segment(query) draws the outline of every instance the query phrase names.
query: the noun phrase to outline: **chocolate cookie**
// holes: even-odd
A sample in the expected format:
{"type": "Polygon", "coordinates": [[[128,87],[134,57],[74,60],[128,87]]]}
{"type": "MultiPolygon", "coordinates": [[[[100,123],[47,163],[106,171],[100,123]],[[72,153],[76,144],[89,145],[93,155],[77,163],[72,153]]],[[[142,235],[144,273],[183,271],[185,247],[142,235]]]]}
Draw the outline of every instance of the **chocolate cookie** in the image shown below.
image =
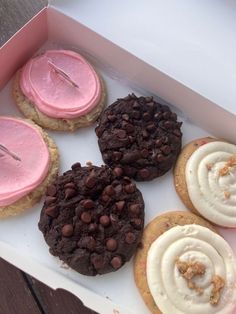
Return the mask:
{"type": "Polygon", "coordinates": [[[72,169],[66,172],[56,180],[56,182],[48,189],[47,194],[39,222],[39,229],[43,232],[45,240],[50,247],[51,254],[57,256],[71,267],[82,274],[93,276],[99,274],[103,274],[117,270],[126,262],[130,260],[140,242],[143,230],[144,222],[144,204],[141,192],[137,189],[135,184],[127,177],[122,177],[122,169],[116,168],[113,170],[105,166],[99,167],[93,166],[83,167],[79,163],[72,165],[72,169]]]}
{"type": "Polygon", "coordinates": [[[100,117],[99,124],[96,129],[96,133],[98,137],[98,143],[105,163],[112,167],[121,167],[126,175],[133,178],[138,181],[146,181],[151,180],[164,174],[172,167],[181,149],[182,134],[180,128],[182,123],[177,121],[177,115],[170,110],[168,106],[162,105],[154,101],[152,97],[136,97],[133,93],[124,98],[119,99],[107,108],[100,117]]]}

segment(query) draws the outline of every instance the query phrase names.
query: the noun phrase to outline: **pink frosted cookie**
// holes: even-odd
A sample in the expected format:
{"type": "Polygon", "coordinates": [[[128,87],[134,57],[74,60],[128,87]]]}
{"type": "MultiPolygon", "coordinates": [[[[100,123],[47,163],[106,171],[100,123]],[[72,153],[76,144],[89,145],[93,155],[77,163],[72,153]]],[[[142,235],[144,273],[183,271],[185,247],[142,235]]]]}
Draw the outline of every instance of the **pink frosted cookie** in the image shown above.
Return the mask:
{"type": "Polygon", "coordinates": [[[29,60],[21,70],[17,72],[13,91],[14,97],[19,108],[26,117],[31,119],[38,124],[49,129],[63,131],[72,131],[80,127],[84,127],[93,123],[98,117],[104,107],[105,99],[105,94],[103,85],[101,80],[93,68],[82,56],[75,52],[67,50],[50,50],[29,60]]]}
{"type": "Polygon", "coordinates": [[[0,144],[7,148],[11,152],[17,156],[19,160],[14,159],[9,155],[1,151],[0,158],[0,168],[1,172],[0,181],[0,218],[15,215],[31,207],[40,200],[41,196],[45,193],[48,186],[55,178],[58,172],[59,157],[56,145],[50,137],[39,127],[28,120],[17,119],[12,117],[0,117],[0,144]]]}

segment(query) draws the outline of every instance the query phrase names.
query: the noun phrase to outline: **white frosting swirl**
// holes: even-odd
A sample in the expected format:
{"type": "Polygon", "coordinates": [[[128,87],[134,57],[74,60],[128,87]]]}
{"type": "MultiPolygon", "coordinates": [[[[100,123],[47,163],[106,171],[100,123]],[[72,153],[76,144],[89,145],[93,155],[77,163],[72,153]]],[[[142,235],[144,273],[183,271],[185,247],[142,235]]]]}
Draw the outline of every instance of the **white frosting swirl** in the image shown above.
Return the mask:
{"type": "Polygon", "coordinates": [[[174,227],[165,232],[153,242],[148,252],[147,261],[147,279],[149,288],[154,299],[160,310],[165,314],[175,313],[176,314],[209,314],[213,313],[228,314],[232,312],[236,303],[236,263],[234,255],[230,247],[224,239],[209,229],[201,226],[190,224],[192,225],[178,226],[174,227]],[[186,281],[180,273],[176,265],[176,259],[186,262],[201,262],[205,267],[205,274],[200,276],[195,276],[192,280],[198,287],[203,289],[203,294],[199,295],[195,290],[189,288],[186,281]],[[215,305],[211,305],[209,301],[213,285],[211,282],[214,275],[220,276],[225,282],[225,287],[221,290],[219,302],[215,305]]]}
{"type": "Polygon", "coordinates": [[[205,144],[197,149],[190,157],[186,165],[185,174],[188,192],[190,198],[194,206],[199,212],[203,216],[209,220],[219,225],[227,227],[236,227],[236,167],[230,167],[227,175],[220,175],[220,170],[223,169],[232,156],[236,156],[236,146],[225,142],[216,141],[205,144]]]}

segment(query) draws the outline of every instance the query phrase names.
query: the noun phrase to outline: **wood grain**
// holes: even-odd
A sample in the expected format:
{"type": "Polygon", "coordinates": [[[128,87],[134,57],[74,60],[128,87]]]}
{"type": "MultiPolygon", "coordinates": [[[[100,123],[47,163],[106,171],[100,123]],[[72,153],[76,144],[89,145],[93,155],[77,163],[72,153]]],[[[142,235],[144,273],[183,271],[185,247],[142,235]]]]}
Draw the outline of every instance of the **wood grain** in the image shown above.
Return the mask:
{"type": "Polygon", "coordinates": [[[19,29],[30,19],[41,9],[47,4],[47,0],[0,0],[0,47],[19,29]]]}
{"type": "Polygon", "coordinates": [[[64,290],[59,289],[55,291],[51,289],[42,283],[36,280],[29,276],[29,280],[31,281],[31,285],[37,298],[40,302],[41,306],[42,306],[45,313],[56,314],[79,314],[77,313],[86,314],[96,314],[96,313],[84,307],[82,302],[72,294],[64,290]]]}
{"type": "Polygon", "coordinates": [[[30,289],[24,279],[22,272],[17,269],[1,259],[0,260],[0,313],[5,314],[17,314],[21,313],[28,314],[40,314],[41,312],[36,301],[33,296],[30,289]]]}

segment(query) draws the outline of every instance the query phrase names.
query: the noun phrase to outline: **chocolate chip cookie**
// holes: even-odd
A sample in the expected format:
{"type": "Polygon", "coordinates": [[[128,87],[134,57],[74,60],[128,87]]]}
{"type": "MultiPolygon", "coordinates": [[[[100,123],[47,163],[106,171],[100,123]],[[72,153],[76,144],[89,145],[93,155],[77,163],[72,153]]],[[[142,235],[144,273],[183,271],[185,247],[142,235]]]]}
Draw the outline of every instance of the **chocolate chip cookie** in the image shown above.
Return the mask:
{"type": "Polygon", "coordinates": [[[47,194],[40,218],[39,224],[39,228],[43,233],[46,241],[50,248],[50,253],[57,256],[71,267],[82,274],[93,276],[118,270],[131,258],[140,242],[143,230],[144,222],[144,204],[141,192],[137,188],[135,184],[127,177],[123,176],[123,170],[117,167],[112,170],[107,166],[98,167],[94,166],[83,167],[78,163],[72,166],[72,169],[59,176],[55,183],[48,188],[47,194]]]}
{"type": "Polygon", "coordinates": [[[159,104],[150,97],[136,97],[133,93],[124,98],[120,98],[106,109],[100,117],[96,132],[98,139],[98,143],[105,163],[112,167],[121,167],[126,175],[133,178],[138,181],[148,181],[165,174],[174,164],[181,149],[182,134],[180,130],[182,123],[177,121],[177,115],[170,110],[168,106],[159,104]]]}

